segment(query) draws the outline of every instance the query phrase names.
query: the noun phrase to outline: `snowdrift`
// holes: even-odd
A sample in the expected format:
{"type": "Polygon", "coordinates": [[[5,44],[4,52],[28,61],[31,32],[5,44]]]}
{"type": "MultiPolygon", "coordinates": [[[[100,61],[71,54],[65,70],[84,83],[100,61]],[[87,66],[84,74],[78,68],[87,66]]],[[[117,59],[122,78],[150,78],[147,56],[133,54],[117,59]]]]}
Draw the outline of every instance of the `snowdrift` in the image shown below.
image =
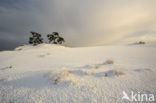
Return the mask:
{"type": "Polygon", "coordinates": [[[0,103],[123,103],[128,101],[126,100],[122,100],[123,95],[123,91],[130,93],[131,91],[135,92],[156,94],[156,61],[156,50],[155,46],[134,45],[118,46],[108,46],[86,47],[72,48],[61,46],[54,45],[50,44],[42,44],[37,46],[26,45],[20,46],[16,48],[12,51],[4,51],[0,52],[0,103]]]}

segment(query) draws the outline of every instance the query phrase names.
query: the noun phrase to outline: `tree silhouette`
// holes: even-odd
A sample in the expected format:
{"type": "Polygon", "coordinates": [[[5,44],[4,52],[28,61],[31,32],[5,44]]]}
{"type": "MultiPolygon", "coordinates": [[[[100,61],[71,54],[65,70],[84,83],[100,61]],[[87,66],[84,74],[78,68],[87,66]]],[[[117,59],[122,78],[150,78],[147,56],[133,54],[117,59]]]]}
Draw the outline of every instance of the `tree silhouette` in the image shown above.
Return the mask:
{"type": "Polygon", "coordinates": [[[39,44],[43,43],[43,37],[42,39],[41,34],[34,32],[30,32],[32,35],[33,36],[29,38],[29,43],[34,45],[35,46],[39,44]]]}
{"type": "Polygon", "coordinates": [[[48,34],[47,37],[49,41],[49,43],[58,44],[63,44],[61,43],[65,42],[64,38],[60,37],[58,32],[53,32],[52,34],[48,34]]]}

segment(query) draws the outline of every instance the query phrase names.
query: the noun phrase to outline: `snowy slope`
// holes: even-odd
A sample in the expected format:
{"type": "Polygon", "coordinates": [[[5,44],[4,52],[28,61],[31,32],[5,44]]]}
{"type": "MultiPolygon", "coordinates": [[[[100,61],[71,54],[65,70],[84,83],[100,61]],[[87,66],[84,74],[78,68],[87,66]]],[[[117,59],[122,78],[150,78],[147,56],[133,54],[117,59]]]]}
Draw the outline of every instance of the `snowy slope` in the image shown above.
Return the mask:
{"type": "Polygon", "coordinates": [[[16,48],[14,51],[4,51],[0,52],[0,103],[122,103],[126,102],[121,99],[123,95],[122,92],[125,91],[129,93],[132,91],[136,92],[140,92],[156,94],[156,47],[152,46],[137,45],[117,46],[108,46],[90,47],[72,48],[60,46],[49,44],[43,44],[34,47],[27,45],[16,48]]]}

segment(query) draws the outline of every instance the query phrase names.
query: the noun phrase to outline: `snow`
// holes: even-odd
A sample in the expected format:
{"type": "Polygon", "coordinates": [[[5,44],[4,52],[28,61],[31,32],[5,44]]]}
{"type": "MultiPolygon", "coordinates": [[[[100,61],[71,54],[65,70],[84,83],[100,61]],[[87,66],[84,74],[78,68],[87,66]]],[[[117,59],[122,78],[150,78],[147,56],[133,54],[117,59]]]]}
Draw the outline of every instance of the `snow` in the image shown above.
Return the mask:
{"type": "Polygon", "coordinates": [[[21,46],[12,51],[1,51],[0,54],[0,103],[125,103],[122,99],[123,91],[130,93],[130,91],[139,92],[151,93],[156,95],[156,58],[156,46],[136,45],[112,46],[83,47],[73,48],[49,44],[42,44],[35,47],[28,45],[21,46]]]}

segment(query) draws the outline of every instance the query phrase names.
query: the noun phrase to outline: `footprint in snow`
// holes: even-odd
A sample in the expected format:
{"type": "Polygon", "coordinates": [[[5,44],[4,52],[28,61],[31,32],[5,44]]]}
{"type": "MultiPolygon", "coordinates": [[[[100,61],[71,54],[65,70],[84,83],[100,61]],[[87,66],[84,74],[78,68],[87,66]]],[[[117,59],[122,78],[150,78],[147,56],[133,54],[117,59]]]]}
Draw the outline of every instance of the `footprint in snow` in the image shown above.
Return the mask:
{"type": "Polygon", "coordinates": [[[136,69],[133,71],[137,72],[140,72],[151,71],[151,69],[147,68],[144,68],[140,69],[136,69]]]}
{"type": "Polygon", "coordinates": [[[41,55],[38,57],[43,58],[45,57],[45,55],[41,55]]]}
{"type": "Polygon", "coordinates": [[[96,73],[94,76],[97,77],[112,77],[124,75],[125,74],[121,71],[109,70],[110,71],[96,73]]]}
{"type": "Polygon", "coordinates": [[[39,55],[40,58],[43,58],[52,54],[49,53],[46,53],[46,54],[39,55]]]}
{"type": "Polygon", "coordinates": [[[114,61],[112,60],[108,60],[102,63],[96,64],[92,65],[94,64],[90,65],[86,65],[78,67],[78,68],[83,69],[98,69],[103,66],[108,65],[114,64],[114,61]]]}

